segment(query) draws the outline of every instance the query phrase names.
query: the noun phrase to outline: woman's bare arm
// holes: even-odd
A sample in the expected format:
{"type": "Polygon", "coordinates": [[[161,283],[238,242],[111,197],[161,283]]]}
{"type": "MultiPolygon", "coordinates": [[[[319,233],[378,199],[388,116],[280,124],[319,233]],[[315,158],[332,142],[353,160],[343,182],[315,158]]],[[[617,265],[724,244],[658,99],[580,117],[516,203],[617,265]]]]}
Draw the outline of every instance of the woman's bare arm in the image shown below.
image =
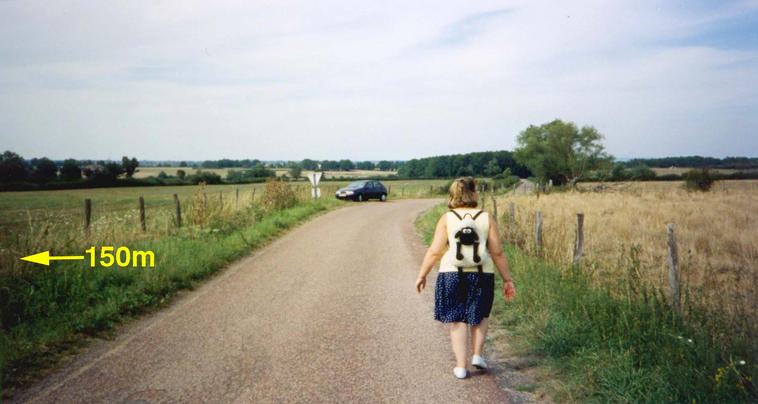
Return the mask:
{"type": "Polygon", "coordinates": [[[439,220],[437,224],[432,242],[426,253],[421,265],[416,283],[416,288],[419,294],[423,290],[426,285],[426,276],[432,269],[435,264],[442,256],[446,250],[447,238],[446,219],[446,215],[443,215],[439,220]]]}
{"type": "Polygon", "coordinates": [[[500,241],[499,233],[496,221],[490,217],[490,225],[487,242],[487,247],[495,265],[503,280],[503,294],[509,302],[515,294],[515,289],[510,272],[509,266],[500,241]]]}

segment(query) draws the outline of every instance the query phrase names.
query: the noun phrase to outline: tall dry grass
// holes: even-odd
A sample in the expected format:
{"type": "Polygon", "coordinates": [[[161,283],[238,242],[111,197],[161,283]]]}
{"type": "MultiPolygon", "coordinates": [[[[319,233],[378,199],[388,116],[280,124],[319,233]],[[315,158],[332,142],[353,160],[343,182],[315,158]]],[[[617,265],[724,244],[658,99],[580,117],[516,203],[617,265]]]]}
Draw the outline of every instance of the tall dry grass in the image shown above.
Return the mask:
{"type": "Polygon", "coordinates": [[[500,217],[500,226],[504,239],[535,254],[535,211],[542,211],[544,248],[541,254],[546,261],[568,265],[572,260],[576,233],[577,213],[584,213],[584,251],[582,265],[591,269],[595,282],[609,284],[620,278],[635,277],[649,285],[664,288],[668,286],[668,253],[666,223],[674,223],[679,252],[681,281],[691,298],[716,306],[735,316],[758,313],[758,215],[758,180],[718,181],[710,192],[691,192],[683,189],[680,182],[647,182],[604,184],[584,184],[577,190],[536,195],[505,195],[497,198],[500,217]],[[508,204],[515,204],[515,226],[511,229],[508,204]]]}

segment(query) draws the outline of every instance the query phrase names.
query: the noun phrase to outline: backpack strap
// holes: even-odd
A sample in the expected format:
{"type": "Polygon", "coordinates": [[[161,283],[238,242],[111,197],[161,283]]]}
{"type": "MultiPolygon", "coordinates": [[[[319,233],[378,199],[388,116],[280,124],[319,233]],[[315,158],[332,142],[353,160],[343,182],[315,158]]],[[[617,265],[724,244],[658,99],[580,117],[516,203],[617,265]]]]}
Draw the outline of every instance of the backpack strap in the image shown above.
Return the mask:
{"type": "Polygon", "coordinates": [[[462,267],[457,267],[458,273],[458,285],[457,292],[459,296],[460,301],[464,303],[467,299],[468,291],[468,285],[462,267]]]}
{"type": "Polygon", "coordinates": [[[481,264],[477,266],[478,270],[477,283],[477,289],[481,289],[481,280],[483,272],[483,267],[481,264]]]}
{"type": "MultiPolygon", "coordinates": [[[[454,214],[459,220],[463,220],[463,218],[459,213],[452,209],[450,209],[450,212],[454,213],[454,214]]],[[[482,210],[480,210],[473,216],[472,217],[473,220],[475,220],[479,217],[478,216],[485,212],[482,210]]],[[[467,215],[471,216],[471,214],[469,213],[467,213],[463,216],[467,215]]]]}

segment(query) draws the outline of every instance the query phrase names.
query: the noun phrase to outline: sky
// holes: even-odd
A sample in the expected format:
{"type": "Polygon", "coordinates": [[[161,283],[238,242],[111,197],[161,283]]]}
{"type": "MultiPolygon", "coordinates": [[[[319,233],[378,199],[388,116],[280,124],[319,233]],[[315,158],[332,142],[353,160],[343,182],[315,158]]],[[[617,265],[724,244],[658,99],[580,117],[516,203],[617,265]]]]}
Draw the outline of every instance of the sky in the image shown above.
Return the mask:
{"type": "Polygon", "coordinates": [[[596,127],[608,152],[619,158],[696,155],[758,157],[758,1],[473,1],[195,1],[68,1],[0,0],[0,151],[11,150],[26,158],[119,159],[125,155],[143,160],[181,160],[232,159],[293,160],[310,159],[397,160],[480,151],[515,149],[519,131],[557,119],[596,127]]]}

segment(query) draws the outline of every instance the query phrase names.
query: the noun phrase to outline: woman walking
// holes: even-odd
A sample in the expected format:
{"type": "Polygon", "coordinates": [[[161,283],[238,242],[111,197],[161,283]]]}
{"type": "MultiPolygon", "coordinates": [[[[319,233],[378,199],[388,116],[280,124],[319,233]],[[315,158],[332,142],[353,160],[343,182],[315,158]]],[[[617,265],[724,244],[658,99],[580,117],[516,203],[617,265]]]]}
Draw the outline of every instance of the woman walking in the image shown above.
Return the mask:
{"type": "Polygon", "coordinates": [[[454,181],[449,190],[449,211],[440,218],[436,226],[434,237],[421,265],[415,288],[419,294],[426,287],[426,277],[437,261],[441,259],[435,290],[435,320],[450,324],[450,333],[452,348],[456,358],[455,376],[461,379],[466,378],[468,327],[471,326],[472,366],[484,370],[488,366],[481,356],[488,326],[488,320],[494,297],[494,268],[498,270],[503,280],[503,294],[509,302],[516,295],[507,260],[500,243],[496,220],[491,220],[487,213],[477,209],[479,199],[475,180],[471,177],[463,177],[454,181]]]}

